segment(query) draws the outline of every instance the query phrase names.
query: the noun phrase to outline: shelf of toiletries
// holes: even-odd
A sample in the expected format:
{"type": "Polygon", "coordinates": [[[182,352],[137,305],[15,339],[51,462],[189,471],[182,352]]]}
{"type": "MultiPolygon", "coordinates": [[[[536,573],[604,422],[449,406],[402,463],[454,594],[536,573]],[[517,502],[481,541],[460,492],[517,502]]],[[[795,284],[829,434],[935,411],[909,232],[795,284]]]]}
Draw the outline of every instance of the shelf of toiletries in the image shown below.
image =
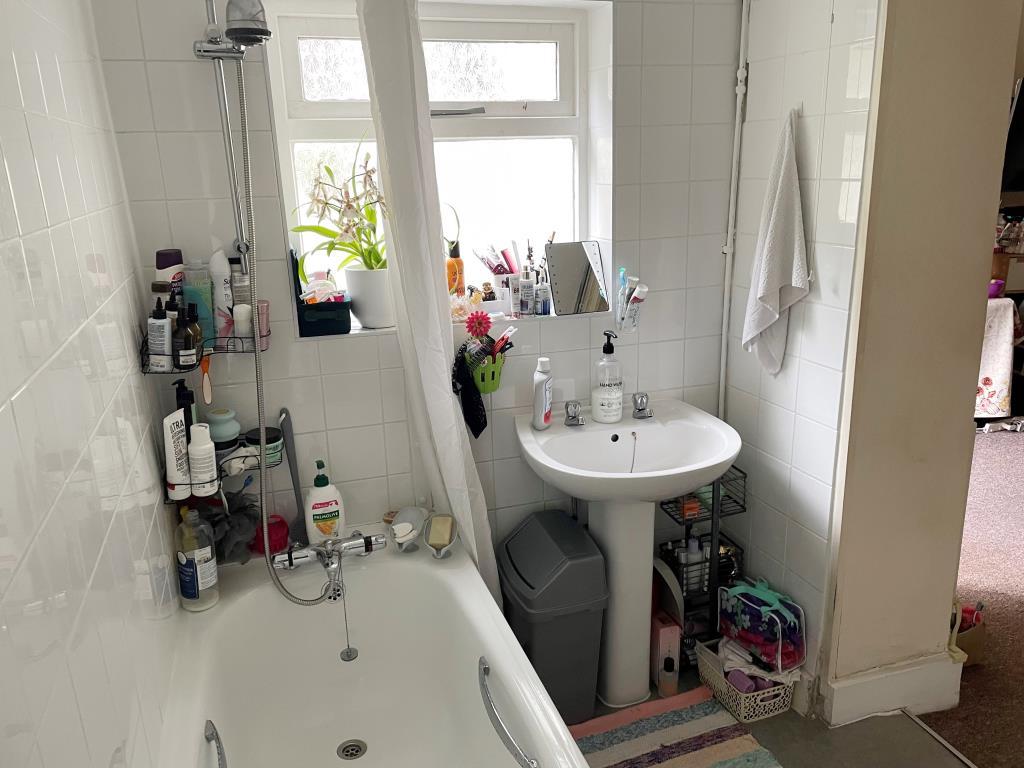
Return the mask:
{"type": "MultiPolygon", "coordinates": [[[[228,336],[201,340],[201,353],[191,346],[173,349],[170,354],[153,352],[151,348],[149,334],[144,334],[139,348],[140,368],[144,374],[178,374],[187,373],[200,368],[204,358],[221,354],[253,354],[255,344],[253,336],[228,336]]],[[[260,351],[267,351],[269,347],[271,331],[261,334],[260,351]]]]}
{"type": "MultiPolygon", "coordinates": [[[[685,602],[687,614],[707,608],[711,593],[712,533],[706,533],[663,543],[659,550],[659,558],[668,565],[676,576],[685,602]]],[[[718,584],[724,586],[732,585],[742,580],[744,569],[744,549],[723,533],[719,533],[718,584]]]]}
{"type": "Polygon", "coordinates": [[[140,349],[140,367],[144,373],[166,373],[179,374],[197,369],[211,353],[251,353],[256,351],[255,340],[259,336],[259,351],[269,349],[270,305],[266,300],[253,300],[250,278],[240,256],[228,257],[221,249],[214,253],[208,264],[184,263],[181,249],[163,249],[155,253],[156,278],[151,285],[152,296],[140,349]]]}
{"type": "MultiPolygon", "coordinates": [[[[713,506],[713,484],[709,484],[692,493],[672,499],[661,501],[660,508],[678,524],[687,526],[711,521],[713,506]]],[[[747,511],[746,500],[747,474],[734,465],[718,481],[721,485],[721,508],[719,514],[719,518],[741,514],[747,511]]]]}

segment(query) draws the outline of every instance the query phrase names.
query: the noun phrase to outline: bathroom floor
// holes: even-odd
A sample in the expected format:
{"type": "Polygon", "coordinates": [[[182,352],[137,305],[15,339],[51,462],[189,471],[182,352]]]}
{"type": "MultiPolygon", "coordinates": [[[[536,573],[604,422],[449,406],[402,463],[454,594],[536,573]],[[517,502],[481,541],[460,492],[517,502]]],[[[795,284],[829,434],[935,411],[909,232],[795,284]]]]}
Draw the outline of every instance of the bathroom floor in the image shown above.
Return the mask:
{"type": "Polygon", "coordinates": [[[749,726],[755,738],[774,755],[783,768],[900,768],[964,768],[964,764],[908,716],[902,714],[869,718],[840,728],[830,729],[821,721],[806,719],[792,712],[749,726]]]}

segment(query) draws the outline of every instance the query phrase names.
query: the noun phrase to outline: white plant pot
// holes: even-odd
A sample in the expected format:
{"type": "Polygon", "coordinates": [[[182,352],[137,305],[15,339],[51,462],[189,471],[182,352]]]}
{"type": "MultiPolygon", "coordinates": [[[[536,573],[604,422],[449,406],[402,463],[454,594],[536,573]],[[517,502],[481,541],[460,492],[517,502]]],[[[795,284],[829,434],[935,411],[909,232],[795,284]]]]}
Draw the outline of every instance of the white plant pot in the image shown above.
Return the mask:
{"type": "Polygon", "coordinates": [[[362,326],[366,328],[389,328],[395,326],[395,313],[390,288],[388,270],[347,269],[345,273],[349,292],[352,300],[352,310],[362,326]]]}

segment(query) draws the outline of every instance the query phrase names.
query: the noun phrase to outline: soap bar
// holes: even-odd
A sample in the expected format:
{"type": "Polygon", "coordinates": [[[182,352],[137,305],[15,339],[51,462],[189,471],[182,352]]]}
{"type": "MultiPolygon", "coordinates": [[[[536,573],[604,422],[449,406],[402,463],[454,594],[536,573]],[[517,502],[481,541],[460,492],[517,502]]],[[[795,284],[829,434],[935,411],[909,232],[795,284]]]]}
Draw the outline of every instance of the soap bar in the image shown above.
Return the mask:
{"type": "Polygon", "coordinates": [[[428,545],[432,548],[438,550],[446,547],[452,542],[452,530],[453,518],[449,516],[440,516],[434,518],[431,523],[428,540],[428,545]]]}

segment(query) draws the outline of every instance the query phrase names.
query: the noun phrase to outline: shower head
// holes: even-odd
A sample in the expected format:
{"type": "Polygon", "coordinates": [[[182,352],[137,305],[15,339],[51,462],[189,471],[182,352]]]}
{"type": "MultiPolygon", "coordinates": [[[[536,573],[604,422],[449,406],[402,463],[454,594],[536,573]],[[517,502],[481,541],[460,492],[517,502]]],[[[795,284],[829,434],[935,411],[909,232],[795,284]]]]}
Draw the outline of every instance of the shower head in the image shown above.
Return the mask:
{"type": "Polygon", "coordinates": [[[266,21],[265,9],[261,0],[229,0],[226,11],[226,20],[224,34],[227,39],[236,44],[250,47],[260,45],[272,36],[266,21]]]}

